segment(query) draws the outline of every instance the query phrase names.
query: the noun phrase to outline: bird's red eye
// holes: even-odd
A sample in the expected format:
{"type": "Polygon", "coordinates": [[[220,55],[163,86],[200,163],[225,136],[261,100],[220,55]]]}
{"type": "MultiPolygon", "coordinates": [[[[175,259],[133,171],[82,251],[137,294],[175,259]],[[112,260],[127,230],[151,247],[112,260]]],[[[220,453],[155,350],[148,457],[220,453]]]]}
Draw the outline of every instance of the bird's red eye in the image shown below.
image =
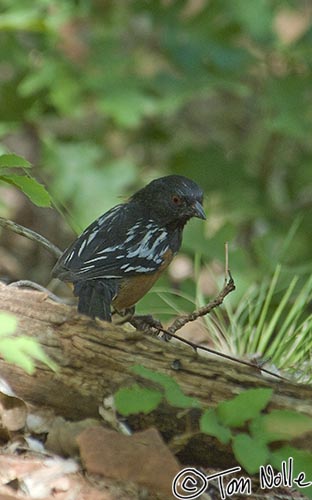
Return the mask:
{"type": "Polygon", "coordinates": [[[180,205],[182,201],[180,197],[178,195],[174,195],[172,198],[173,203],[176,205],[180,205]]]}

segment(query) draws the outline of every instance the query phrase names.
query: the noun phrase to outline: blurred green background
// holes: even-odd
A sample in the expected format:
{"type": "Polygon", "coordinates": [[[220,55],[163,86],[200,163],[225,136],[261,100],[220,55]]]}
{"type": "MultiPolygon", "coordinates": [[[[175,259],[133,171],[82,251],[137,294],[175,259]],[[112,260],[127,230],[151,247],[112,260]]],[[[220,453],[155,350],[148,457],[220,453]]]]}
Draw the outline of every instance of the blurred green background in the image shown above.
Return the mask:
{"type": "MultiPolygon", "coordinates": [[[[181,255],[169,273],[139,305],[139,310],[158,314],[163,319],[169,319],[175,312],[192,310],[199,298],[213,295],[223,279],[224,242],[229,240],[231,268],[238,290],[230,299],[236,305],[248,288],[272,274],[278,262],[282,264],[280,290],[285,289],[295,273],[304,280],[312,272],[311,220],[312,210],[312,7],[311,1],[261,0],[154,0],[150,1],[60,0],[0,0],[0,121],[1,153],[10,151],[24,156],[34,164],[34,176],[47,186],[57,209],[37,209],[20,193],[6,186],[0,186],[0,214],[36,230],[63,248],[93,219],[155,177],[177,172],[192,178],[204,188],[207,222],[191,221],[186,230],[181,255]]],[[[44,250],[16,235],[1,230],[0,249],[0,274],[3,279],[31,279],[47,285],[54,260],[44,250]]]]}

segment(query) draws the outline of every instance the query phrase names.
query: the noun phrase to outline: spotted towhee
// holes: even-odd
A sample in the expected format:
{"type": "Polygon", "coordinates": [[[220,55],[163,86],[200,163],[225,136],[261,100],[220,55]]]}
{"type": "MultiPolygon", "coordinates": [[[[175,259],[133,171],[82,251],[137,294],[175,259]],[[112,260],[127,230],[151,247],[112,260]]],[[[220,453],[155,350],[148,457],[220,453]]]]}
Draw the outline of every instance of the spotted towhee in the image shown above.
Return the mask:
{"type": "Polygon", "coordinates": [[[119,312],[132,307],[152,286],[169,264],[181,246],[183,227],[192,216],[206,219],[202,204],[203,192],[195,182],[183,176],[171,175],[153,181],[145,187],[134,194],[126,203],[115,206],[91,224],[72,244],[62,255],[53,270],[53,276],[74,283],[74,294],[79,297],[78,311],[89,316],[111,321],[111,305],[119,312]]]}

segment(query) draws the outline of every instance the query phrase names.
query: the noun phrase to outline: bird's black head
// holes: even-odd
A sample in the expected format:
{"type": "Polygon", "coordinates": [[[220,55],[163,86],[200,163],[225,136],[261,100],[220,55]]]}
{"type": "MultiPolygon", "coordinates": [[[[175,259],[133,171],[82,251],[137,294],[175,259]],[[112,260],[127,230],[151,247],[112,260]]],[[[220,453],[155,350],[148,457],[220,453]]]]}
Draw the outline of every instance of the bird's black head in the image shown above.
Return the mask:
{"type": "Polygon", "coordinates": [[[145,187],[132,196],[131,201],[140,203],[146,210],[149,216],[163,225],[181,227],[192,217],[197,217],[202,219],[206,218],[204,210],[202,205],[203,201],[203,190],[193,181],[183,176],[177,175],[171,175],[154,180],[145,187]]]}

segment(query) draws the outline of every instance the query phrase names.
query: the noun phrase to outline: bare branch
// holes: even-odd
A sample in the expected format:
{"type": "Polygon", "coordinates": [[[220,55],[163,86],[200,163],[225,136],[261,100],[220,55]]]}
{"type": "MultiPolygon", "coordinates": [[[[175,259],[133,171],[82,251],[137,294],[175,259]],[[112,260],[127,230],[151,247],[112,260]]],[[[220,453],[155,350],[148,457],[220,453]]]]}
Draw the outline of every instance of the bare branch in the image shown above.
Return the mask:
{"type": "Polygon", "coordinates": [[[180,316],[173,322],[167,330],[167,332],[171,335],[180,329],[185,325],[190,322],[194,321],[200,317],[204,316],[209,313],[214,309],[222,304],[226,296],[230,293],[235,290],[235,284],[233,279],[229,270],[228,271],[229,279],[226,281],[224,286],[216,298],[208,303],[208,304],[189,314],[180,316]]]}
{"type": "Polygon", "coordinates": [[[53,255],[58,258],[62,255],[62,251],[56,246],[44,237],[41,235],[10,220],[0,217],[0,226],[6,229],[8,229],[18,234],[38,243],[44,247],[53,255]]]}

